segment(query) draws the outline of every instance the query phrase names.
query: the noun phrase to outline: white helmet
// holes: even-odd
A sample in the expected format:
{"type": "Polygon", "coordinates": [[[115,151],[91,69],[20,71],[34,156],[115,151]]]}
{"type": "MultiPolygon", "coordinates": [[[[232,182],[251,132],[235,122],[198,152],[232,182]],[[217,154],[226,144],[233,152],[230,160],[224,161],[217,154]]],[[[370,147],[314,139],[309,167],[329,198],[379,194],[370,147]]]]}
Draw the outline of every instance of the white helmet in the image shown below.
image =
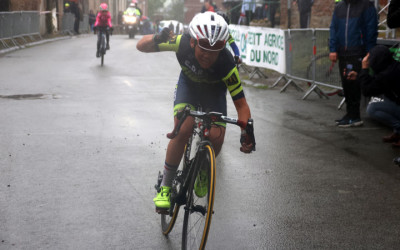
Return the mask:
{"type": "Polygon", "coordinates": [[[189,25],[189,29],[191,37],[195,39],[199,42],[199,46],[204,49],[212,51],[216,51],[221,50],[224,48],[229,35],[228,25],[223,17],[213,12],[208,11],[206,12],[197,14],[192,20],[189,25]],[[203,40],[207,40],[208,42],[206,45],[203,40]]]}

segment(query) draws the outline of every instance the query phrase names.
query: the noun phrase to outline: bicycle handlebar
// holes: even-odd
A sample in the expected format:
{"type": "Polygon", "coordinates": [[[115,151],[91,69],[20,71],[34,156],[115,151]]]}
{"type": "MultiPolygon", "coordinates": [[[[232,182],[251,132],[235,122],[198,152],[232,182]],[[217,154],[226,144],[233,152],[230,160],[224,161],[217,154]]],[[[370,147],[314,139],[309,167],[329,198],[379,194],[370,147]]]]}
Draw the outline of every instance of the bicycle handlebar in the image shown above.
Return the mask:
{"type": "Polygon", "coordinates": [[[194,111],[190,109],[190,106],[186,106],[182,111],[177,113],[177,118],[179,121],[175,126],[172,132],[167,134],[167,138],[171,139],[175,138],[178,134],[183,123],[188,116],[196,117],[208,122],[211,124],[215,124],[217,122],[224,122],[235,125],[239,126],[246,131],[250,138],[253,144],[253,151],[255,151],[254,123],[253,119],[251,118],[246,122],[239,120],[235,118],[232,118],[225,116],[218,112],[210,112],[194,111]]]}

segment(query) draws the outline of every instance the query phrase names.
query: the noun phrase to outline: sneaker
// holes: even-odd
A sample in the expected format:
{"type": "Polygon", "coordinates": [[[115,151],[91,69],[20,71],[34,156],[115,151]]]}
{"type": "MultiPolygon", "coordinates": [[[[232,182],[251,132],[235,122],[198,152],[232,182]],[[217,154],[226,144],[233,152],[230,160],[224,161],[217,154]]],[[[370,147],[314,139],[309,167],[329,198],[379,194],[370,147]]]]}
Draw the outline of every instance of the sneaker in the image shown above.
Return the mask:
{"type": "Polygon", "coordinates": [[[172,188],[165,186],[161,186],[160,191],[161,192],[158,192],[156,197],[153,200],[155,204],[156,208],[167,209],[171,208],[170,207],[170,189],[172,188]]]}
{"type": "Polygon", "coordinates": [[[338,123],[338,127],[344,128],[351,127],[358,127],[363,125],[363,121],[359,118],[355,119],[345,119],[341,121],[338,123]]]}
{"type": "Polygon", "coordinates": [[[335,121],[335,123],[338,124],[342,121],[346,119],[348,119],[348,115],[347,114],[342,117],[343,118],[337,119],[335,121]]]}
{"type": "Polygon", "coordinates": [[[96,57],[99,58],[100,56],[100,52],[98,51],[96,51],[96,57]]]}
{"type": "Polygon", "coordinates": [[[110,47],[108,43],[106,46],[106,50],[110,50],[110,47]]]}
{"type": "Polygon", "coordinates": [[[208,192],[208,179],[207,172],[204,170],[200,170],[198,175],[195,181],[194,187],[194,191],[197,197],[198,196],[200,198],[204,197],[208,192]]]}

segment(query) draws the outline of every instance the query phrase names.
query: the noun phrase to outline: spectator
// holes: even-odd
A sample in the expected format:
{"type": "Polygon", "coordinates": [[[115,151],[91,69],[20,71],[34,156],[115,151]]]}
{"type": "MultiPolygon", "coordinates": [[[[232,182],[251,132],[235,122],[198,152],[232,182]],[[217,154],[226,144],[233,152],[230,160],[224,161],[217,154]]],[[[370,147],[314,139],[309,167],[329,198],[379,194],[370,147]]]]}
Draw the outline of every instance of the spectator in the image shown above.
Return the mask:
{"type": "Polygon", "coordinates": [[[264,12],[263,16],[269,19],[272,28],[275,27],[275,20],[276,10],[279,4],[279,2],[277,1],[269,1],[265,4],[264,8],[264,12]]]}
{"type": "Polygon", "coordinates": [[[345,67],[350,71],[360,72],[361,68],[361,62],[366,53],[376,45],[377,35],[377,15],[375,7],[367,0],[341,0],[335,7],[330,27],[330,33],[329,46],[330,52],[329,57],[332,62],[339,60],[339,68],[346,105],[346,114],[340,119],[336,120],[338,127],[355,127],[363,125],[360,115],[360,106],[361,92],[359,80],[348,79],[343,74],[345,67]]]}
{"type": "Polygon", "coordinates": [[[204,3],[204,4],[202,8],[201,13],[203,13],[207,11],[215,12],[215,9],[213,3],[212,5],[212,0],[205,0],[204,3]]]}
{"type": "Polygon", "coordinates": [[[387,18],[387,24],[389,27],[390,28],[399,28],[400,26],[400,0],[391,0],[389,6],[389,8],[387,18]]]}
{"type": "Polygon", "coordinates": [[[90,10],[89,13],[89,25],[92,32],[93,32],[93,30],[94,24],[96,20],[96,16],[93,11],[94,10],[90,10]]]}
{"type": "Polygon", "coordinates": [[[80,34],[79,30],[81,15],[81,11],[79,7],[78,0],[71,0],[70,6],[71,12],[72,13],[75,15],[74,28],[75,33],[79,35],[80,34]]]}
{"type": "Polygon", "coordinates": [[[246,16],[245,23],[245,25],[249,25],[253,18],[253,16],[255,11],[256,5],[254,0],[243,0],[241,11],[242,14],[246,16]]]}
{"type": "MultiPolygon", "coordinates": [[[[358,77],[361,84],[362,91],[364,95],[370,97],[383,95],[383,101],[379,102],[371,102],[367,107],[367,114],[372,118],[384,124],[388,125],[393,129],[393,133],[391,135],[383,137],[383,142],[392,143],[393,146],[400,147],[400,86],[398,83],[398,79],[400,75],[400,63],[394,60],[393,56],[387,47],[382,45],[376,45],[362,61],[362,69],[358,77]],[[369,75],[369,69],[372,69],[373,75],[369,75]]],[[[348,78],[357,78],[357,73],[355,72],[350,72],[348,78]]]]}
{"type": "Polygon", "coordinates": [[[70,11],[70,3],[69,2],[65,2],[64,7],[64,13],[69,13],[70,11]]]}
{"type": "Polygon", "coordinates": [[[300,28],[308,28],[310,24],[311,12],[311,10],[314,0],[294,0],[293,4],[297,4],[299,12],[300,22],[300,28]]]}

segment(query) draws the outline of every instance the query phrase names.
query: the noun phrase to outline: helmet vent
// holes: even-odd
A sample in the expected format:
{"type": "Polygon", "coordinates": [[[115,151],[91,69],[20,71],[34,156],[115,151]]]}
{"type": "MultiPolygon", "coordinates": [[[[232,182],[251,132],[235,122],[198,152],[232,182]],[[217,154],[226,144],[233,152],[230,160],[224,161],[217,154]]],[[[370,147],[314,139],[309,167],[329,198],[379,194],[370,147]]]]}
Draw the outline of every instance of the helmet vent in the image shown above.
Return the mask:
{"type": "Polygon", "coordinates": [[[203,37],[204,35],[204,33],[203,33],[201,28],[200,25],[197,25],[197,28],[199,32],[200,32],[203,37]]]}
{"type": "Polygon", "coordinates": [[[204,26],[204,28],[206,33],[206,37],[209,37],[209,34],[207,26],[204,26]]]}

